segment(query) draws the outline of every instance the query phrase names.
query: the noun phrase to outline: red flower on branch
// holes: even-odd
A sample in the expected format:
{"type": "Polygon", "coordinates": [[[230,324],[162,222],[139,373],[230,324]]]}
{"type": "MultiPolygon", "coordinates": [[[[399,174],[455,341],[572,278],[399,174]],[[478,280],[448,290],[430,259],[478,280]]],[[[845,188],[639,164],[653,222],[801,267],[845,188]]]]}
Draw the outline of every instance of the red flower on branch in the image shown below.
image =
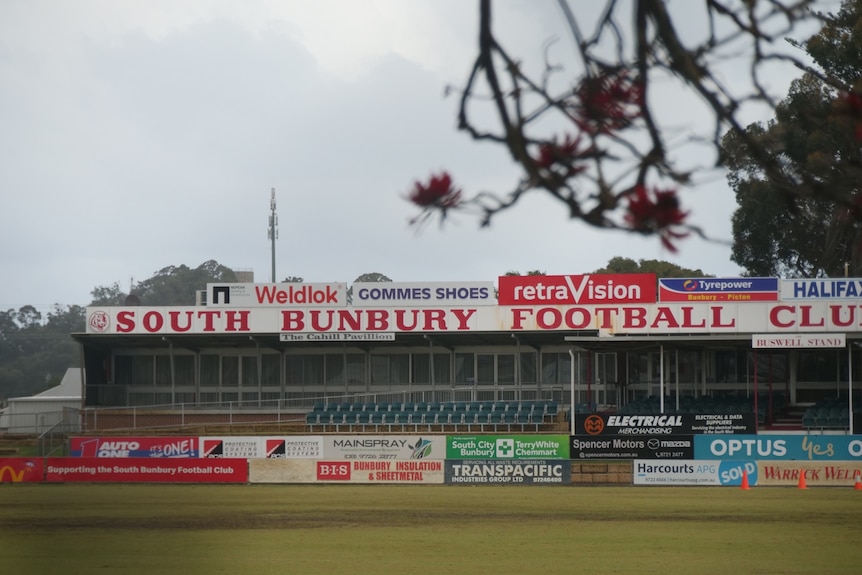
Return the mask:
{"type": "Polygon", "coordinates": [[[653,189],[649,191],[642,185],[636,185],[629,193],[629,202],[625,219],[632,230],[647,234],[653,233],[658,234],[664,247],[674,253],[678,250],[673,244],[674,240],[686,237],[688,232],[671,229],[684,224],[689,212],[681,210],[676,190],[669,190],[653,189]]]}
{"type": "Polygon", "coordinates": [[[644,105],[644,83],[636,78],[631,78],[627,70],[617,70],[584,79],[575,92],[576,101],[575,108],[575,122],[584,131],[595,135],[606,134],[625,128],[642,115],[642,109],[644,105]]]}
{"type": "Polygon", "coordinates": [[[451,176],[444,171],[439,174],[431,176],[427,183],[416,181],[407,197],[408,201],[423,209],[419,216],[410,220],[410,224],[422,224],[436,211],[440,211],[441,221],[446,218],[448,210],[460,207],[462,203],[462,190],[453,186],[451,176]]]}
{"type": "Polygon", "coordinates": [[[840,113],[849,116],[855,123],[855,139],[862,142],[862,95],[852,92],[847,92],[839,95],[833,103],[834,108],[840,113]]]}
{"type": "Polygon", "coordinates": [[[566,134],[563,142],[558,144],[556,136],[548,142],[541,144],[538,150],[538,154],[534,160],[538,167],[549,170],[556,165],[564,168],[566,177],[575,175],[585,170],[587,166],[579,165],[574,165],[576,161],[583,159],[594,152],[591,146],[581,149],[581,136],[576,137],[566,134]]]}
{"type": "Polygon", "coordinates": [[[419,181],[415,182],[413,188],[408,197],[409,201],[418,206],[424,208],[434,208],[447,209],[457,207],[462,201],[462,193],[461,189],[453,187],[450,175],[445,171],[437,175],[432,175],[427,184],[424,184],[419,181]]]}

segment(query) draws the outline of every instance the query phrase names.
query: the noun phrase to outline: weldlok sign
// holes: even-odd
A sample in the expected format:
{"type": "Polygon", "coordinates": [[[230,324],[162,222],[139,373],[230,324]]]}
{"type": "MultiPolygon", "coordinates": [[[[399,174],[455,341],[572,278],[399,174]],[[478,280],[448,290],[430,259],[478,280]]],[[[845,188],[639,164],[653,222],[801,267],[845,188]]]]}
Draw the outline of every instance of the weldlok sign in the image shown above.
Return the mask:
{"type": "Polygon", "coordinates": [[[577,435],[606,436],[666,436],[682,434],[755,434],[756,422],[754,412],[737,414],[665,414],[643,415],[609,414],[576,414],[575,419],[575,430],[577,435]]]}

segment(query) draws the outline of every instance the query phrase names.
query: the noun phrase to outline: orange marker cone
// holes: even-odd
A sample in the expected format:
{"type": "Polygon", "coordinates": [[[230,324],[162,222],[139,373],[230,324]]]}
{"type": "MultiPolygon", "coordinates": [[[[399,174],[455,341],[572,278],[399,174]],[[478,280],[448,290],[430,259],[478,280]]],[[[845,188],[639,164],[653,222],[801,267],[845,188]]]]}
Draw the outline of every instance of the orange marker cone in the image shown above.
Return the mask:
{"type": "MultiPolygon", "coordinates": [[[[741,483],[741,489],[744,490],[749,490],[750,488],[748,476],[746,471],[744,469],[743,471],[741,483]]],[[[857,482],[858,480],[858,474],[857,476],[857,482]]]]}
{"type": "Polygon", "coordinates": [[[805,471],[804,469],[800,469],[799,474],[798,489],[807,489],[807,486],[805,476],[805,471]]]}
{"type": "Polygon", "coordinates": [[[862,475],[858,470],[855,475],[855,478],[854,489],[858,491],[862,491],[862,475]]]}

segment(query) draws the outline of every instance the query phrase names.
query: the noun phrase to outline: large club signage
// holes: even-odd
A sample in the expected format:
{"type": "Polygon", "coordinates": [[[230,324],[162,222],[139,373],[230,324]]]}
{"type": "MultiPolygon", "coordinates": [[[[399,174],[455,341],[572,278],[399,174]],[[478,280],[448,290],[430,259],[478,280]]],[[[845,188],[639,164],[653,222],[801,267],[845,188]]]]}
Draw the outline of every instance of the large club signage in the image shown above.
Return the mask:
{"type": "Polygon", "coordinates": [[[601,436],[668,436],[676,434],[694,435],[699,434],[747,434],[756,433],[756,416],[752,413],[714,414],[660,414],[646,415],[604,414],[600,413],[575,415],[575,431],[578,435],[601,436]]]}

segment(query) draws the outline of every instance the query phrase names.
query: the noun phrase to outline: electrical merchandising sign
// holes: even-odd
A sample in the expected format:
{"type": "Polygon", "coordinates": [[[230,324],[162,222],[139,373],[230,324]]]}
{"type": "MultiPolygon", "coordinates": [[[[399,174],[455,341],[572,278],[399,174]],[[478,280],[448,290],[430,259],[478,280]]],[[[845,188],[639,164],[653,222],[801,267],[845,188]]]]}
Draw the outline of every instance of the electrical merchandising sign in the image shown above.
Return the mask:
{"type": "Polygon", "coordinates": [[[570,461],[548,460],[518,460],[508,461],[466,460],[461,461],[445,460],[445,484],[489,484],[562,485],[571,483],[571,465],[570,461]]]}
{"type": "Polygon", "coordinates": [[[353,304],[378,306],[385,305],[424,304],[447,305],[496,305],[494,287],[492,282],[444,282],[422,283],[368,282],[355,282],[352,286],[353,304]]]}
{"type": "Polygon", "coordinates": [[[483,459],[510,459],[514,460],[529,459],[569,459],[568,436],[564,435],[528,435],[508,436],[481,435],[477,436],[446,436],[446,460],[483,459]]]}
{"type": "Polygon", "coordinates": [[[669,414],[649,415],[603,414],[575,414],[575,427],[576,435],[606,436],[667,436],[683,434],[748,434],[756,432],[756,420],[753,412],[740,414],[669,414]]]}
{"type": "Polygon", "coordinates": [[[662,278],[659,282],[659,302],[679,302],[756,301],[778,301],[778,278],[674,278],[670,279],[662,278]]]}
{"type": "Polygon", "coordinates": [[[734,461],[676,460],[672,462],[657,462],[653,460],[634,460],[633,465],[633,484],[638,485],[689,485],[740,486],[745,473],[751,486],[757,485],[758,477],[758,466],[755,462],[738,460],[734,461]]]}
{"type": "Polygon", "coordinates": [[[767,460],[862,460],[862,437],[856,436],[824,435],[774,435],[764,436],[727,435],[723,436],[695,436],[694,459],[744,459],[767,460]]]}
{"type": "Polygon", "coordinates": [[[693,436],[636,437],[607,437],[585,436],[570,436],[571,446],[570,451],[571,459],[597,459],[601,460],[614,459],[694,459],[694,445],[693,436]]]}
{"type": "Polygon", "coordinates": [[[629,303],[656,303],[656,276],[652,274],[587,274],[585,275],[555,275],[499,276],[498,281],[498,300],[501,305],[550,305],[629,303]]]}
{"type": "Polygon", "coordinates": [[[233,283],[225,284],[207,283],[207,307],[237,308],[262,306],[275,307],[298,306],[317,306],[326,307],[347,305],[347,289],[345,283],[296,283],[233,283]]]}
{"type": "Polygon", "coordinates": [[[847,302],[801,301],[788,303],[753,302],[749,303],[721,302],[709,304],[549,305],[451,307],[394,307],[364,308],[264,307],[212,309],[204,307],[87,307],[87,333],[113,335],[236,334],[371,334],[445,332],[455,333],[599,330],[612,334],[762,334],[845,332],[862,328],[862,304],[847,302]]]}

